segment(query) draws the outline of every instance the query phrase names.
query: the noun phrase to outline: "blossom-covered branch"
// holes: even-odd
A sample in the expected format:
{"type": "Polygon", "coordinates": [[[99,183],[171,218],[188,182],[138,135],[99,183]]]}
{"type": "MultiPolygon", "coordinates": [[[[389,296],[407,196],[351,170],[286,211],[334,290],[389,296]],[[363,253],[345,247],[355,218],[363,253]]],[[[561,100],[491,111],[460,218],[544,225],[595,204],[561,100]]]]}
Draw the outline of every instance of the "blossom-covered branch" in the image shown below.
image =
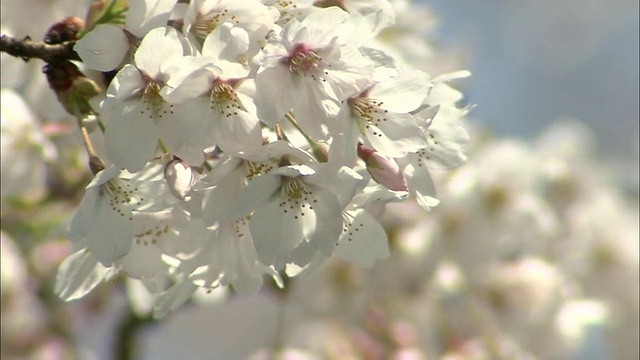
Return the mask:
{"type": "Polygon", "coordinates": [[[354,5],[319,7],[310,2],[292,12],[284,3],[253,0],[232,1],[194,0],[177,13],[176,0],[130,0],[127,7],[112,1],[83,20],[70,17],[52,26],[45,38],[46,44],[76,41],[74,49],[87,69],[115,74],[105,89],[102,101],[88,102],[102,91],[70,66],[57,66],[46,73],[64,108],[88,126],[97,119],[106,126],[92,134],[105,145],[98,155],[105,166],[96,172],[70,224],[69,238],[77,250],[61,264],[56,291],[65,301],[83,297],[102,281],[122,272],[154,296],[153,316],[158,319],[175,310],[195,293],[229,285],[241,295],[259,291],[266,275],[282,286],[282,278],[310,272],[334,254],[367,268],[390,255],[387,235],[376,218],[387,203],[413,198],[426,210],[438,205],[429,169],[453,169],[465,161],[464,147],[470,138],[459,122],[469,109],[458,107],[459,93],[446,84],[449,80],[469,75],[465,71],[433,77],[404,63],[377,34],[394,23],[397,14],[388,2],[367,10],[354,5]],[[147,286],[150,278],[163,286],[147,286]]]}
{"type": "Polygon", "coordinates": [[[34,41],[28,36],[20,40],[4,34],[0,36],[0,52],[4,52],[15,57],[19,57],[26,61],[32,58],[37,58],[49,62],[56,60],[80,60],[79,56],[73,49],[75,42],[66,42],[59,44],[51,45],[41,41],[34,41]]]}

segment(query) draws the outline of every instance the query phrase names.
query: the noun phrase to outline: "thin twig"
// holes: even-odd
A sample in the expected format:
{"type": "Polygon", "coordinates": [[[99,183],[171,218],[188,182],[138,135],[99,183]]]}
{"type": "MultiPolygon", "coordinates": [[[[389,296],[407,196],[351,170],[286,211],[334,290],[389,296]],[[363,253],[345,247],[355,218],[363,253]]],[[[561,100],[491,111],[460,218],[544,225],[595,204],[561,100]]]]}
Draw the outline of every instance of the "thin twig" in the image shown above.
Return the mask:
{"type": "Polygon", "coordinates": [[[58,60],[80,60],[80,56],[72,49],[76,42],[70,41],[59,44],[50,45],[40,41],[37,42],[32,40],[28,36],[21,40],[4,34],[0,36],[0,52],[5,52],[10,55],[21,58],[26,61],[32,58],[42,59],[46,62],[50,62],[58,60]]]}

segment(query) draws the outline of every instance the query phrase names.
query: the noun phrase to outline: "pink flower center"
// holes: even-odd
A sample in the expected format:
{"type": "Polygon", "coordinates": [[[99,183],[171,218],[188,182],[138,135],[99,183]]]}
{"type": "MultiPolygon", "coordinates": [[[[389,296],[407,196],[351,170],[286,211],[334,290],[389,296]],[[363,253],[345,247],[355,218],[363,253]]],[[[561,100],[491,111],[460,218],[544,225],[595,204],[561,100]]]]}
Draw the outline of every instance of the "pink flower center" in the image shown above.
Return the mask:
{"type": "Polygon", "coordinates": [[[307,75],[313,73],[320,65],[321,58],[312,50],[308,48],[305,44],[297,44],[294,49],[286,60],[286,64],[289,66],[289,70],[296,73],[300,75],[307,75]]]}

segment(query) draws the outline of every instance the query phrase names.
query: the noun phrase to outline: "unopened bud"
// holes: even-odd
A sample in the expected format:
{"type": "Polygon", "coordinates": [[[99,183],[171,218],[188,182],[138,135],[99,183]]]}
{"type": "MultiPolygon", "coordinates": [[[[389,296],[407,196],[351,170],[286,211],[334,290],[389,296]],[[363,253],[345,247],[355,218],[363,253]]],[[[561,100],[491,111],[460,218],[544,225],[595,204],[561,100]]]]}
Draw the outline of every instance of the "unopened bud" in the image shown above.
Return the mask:
{"type": "Polygon", "coordinates": [[[165,180],[167,181],[168,187],[172,194],[177,198],[181,200],[185,200],[193,185],[193,173],[189,165],[183,162],[179,158],[175,158],[167,164],[164,171],[165,180]]]}
{"type": "Polygon", "coordinates": [[[88,114],[92,111],[88,106],[88,100],[99,94],[101,91],[100,87],[92,80],[83,75],[76,65],[70,62],[66,61],[47,64],[42,71],[46,74],[50,89],[54,90],[59,101],[68,113],[75,116],[88,114]]]}
{"type": "Polygon", "coordinates": [[[73,41],[77,40],[77,34],[84,29],[85,21],[79,18],[71,16],[55,24],[50,28],[48,30],[45,35],[44,40],[45,44],[59,44],[63,43],[67,41],[73,41]]]}
{"type": "Polygon", "coordinates": [[[327,143],[313,141],[310,145],[311,147],[312,152],[314,156],[318,162],[326,162],[328,161],[329,151],[329,147],[327,143]]]}
{"type": "Polygon", "coordinates": [[[389,189],[395,191],[407,191],[408,189],[407,183],[403,173],[394,159],[380,154],[374,150],[367,148],[363,144],[358,144],[357,152],[359,157],[366,163],[367,170],[375,181],[385,186],[389,189]]]}

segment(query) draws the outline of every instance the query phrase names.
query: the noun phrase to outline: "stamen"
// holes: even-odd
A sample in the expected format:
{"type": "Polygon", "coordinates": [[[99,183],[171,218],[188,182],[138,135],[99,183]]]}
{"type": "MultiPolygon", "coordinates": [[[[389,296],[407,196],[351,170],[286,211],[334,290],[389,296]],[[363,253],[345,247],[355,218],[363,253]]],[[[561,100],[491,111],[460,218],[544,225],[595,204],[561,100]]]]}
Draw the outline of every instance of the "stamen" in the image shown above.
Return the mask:
{"type": "Polygon", "coordinates": [[[303,44],[297,44],[290,56],[286,59],[286,63],[288,66],[290,71],[302,76],[311,75],[315,80],[317,71],[321,64],[322,58],[319,56],[312,50],[308,48],[303,44]]]}
{"type": "Polygon", "coordinates": [[[195,35],[202,39],[206,38],[209,33],[210,33],[221,24],[225,22],[231,22],[235,24],[239,24],[239,21],[235,15],[229,15],[228,9],[221,9],[223,10],[216,11],[212,10],[212,11],[206,14],[198,13],[194,28],[195,35]]]}
{"type": "Polygon", "coordinates": [[[387,117],[388,110],[382,109],[383,102],[373,99],[365,97],[358,97],[347,100],[351,107],[352,114],[355,118],[362,119],[361,124],[361,131],[368,130],[375,136],[382,137],[383,135],[377,130],[377,126],[381,123],[387,121],[387,117]]]}
{"type": "Polygon", "coordinates": [[[230,84],[218,79],[214,82],[210,96],[210,103],[211,109],[216,109],[227,118],[238,114],[237,111],[243,109],[234,89],[230,84]]]}
{"type": "Polygon", "coordinates": [[[305,210],[313,210],[313,204],[318,202],[314,197],[313,192],[304,182],[297,178],[286,177],[282,177],[281,195],[281,199],[279,206],[283,209],[283,213],[290,213],[294,219],[298,219],[303,216],[305,216],[305,210]]]}
{"type": "MultiPolygon", "coordinates": [[[[120,179],[113,179],[108,181],[102,186],[100,188],[100,195],[108,197],[110,208],[121,216],[125,216],[125,212],[123,211],[123,207],[131,206],[131,211],[135,211],[136,207],[140,205],[143,199],[136,197],[137,188],[132,188],[128,182],[123,181],[120,179]]],[[[132,220],[131,216],[128,220],[132,220]]]]}
{"type": "MultiPolygon", "coordinates": [[[[148,114],[149,118],[156,116],[161,118],[164,112],[166,114],[166,110],[163,111],[163,107],[165,102],[160,93],[161,88],[161,84],[158,83],[150,79],[143,91],[142,98],[142,102],[147,105],[145,110],[148,114]]],[[[141,114],[145,112],[141,110],[141,114]]],[[[170,106],[171,113],[172,111],[170,106]]]]}

